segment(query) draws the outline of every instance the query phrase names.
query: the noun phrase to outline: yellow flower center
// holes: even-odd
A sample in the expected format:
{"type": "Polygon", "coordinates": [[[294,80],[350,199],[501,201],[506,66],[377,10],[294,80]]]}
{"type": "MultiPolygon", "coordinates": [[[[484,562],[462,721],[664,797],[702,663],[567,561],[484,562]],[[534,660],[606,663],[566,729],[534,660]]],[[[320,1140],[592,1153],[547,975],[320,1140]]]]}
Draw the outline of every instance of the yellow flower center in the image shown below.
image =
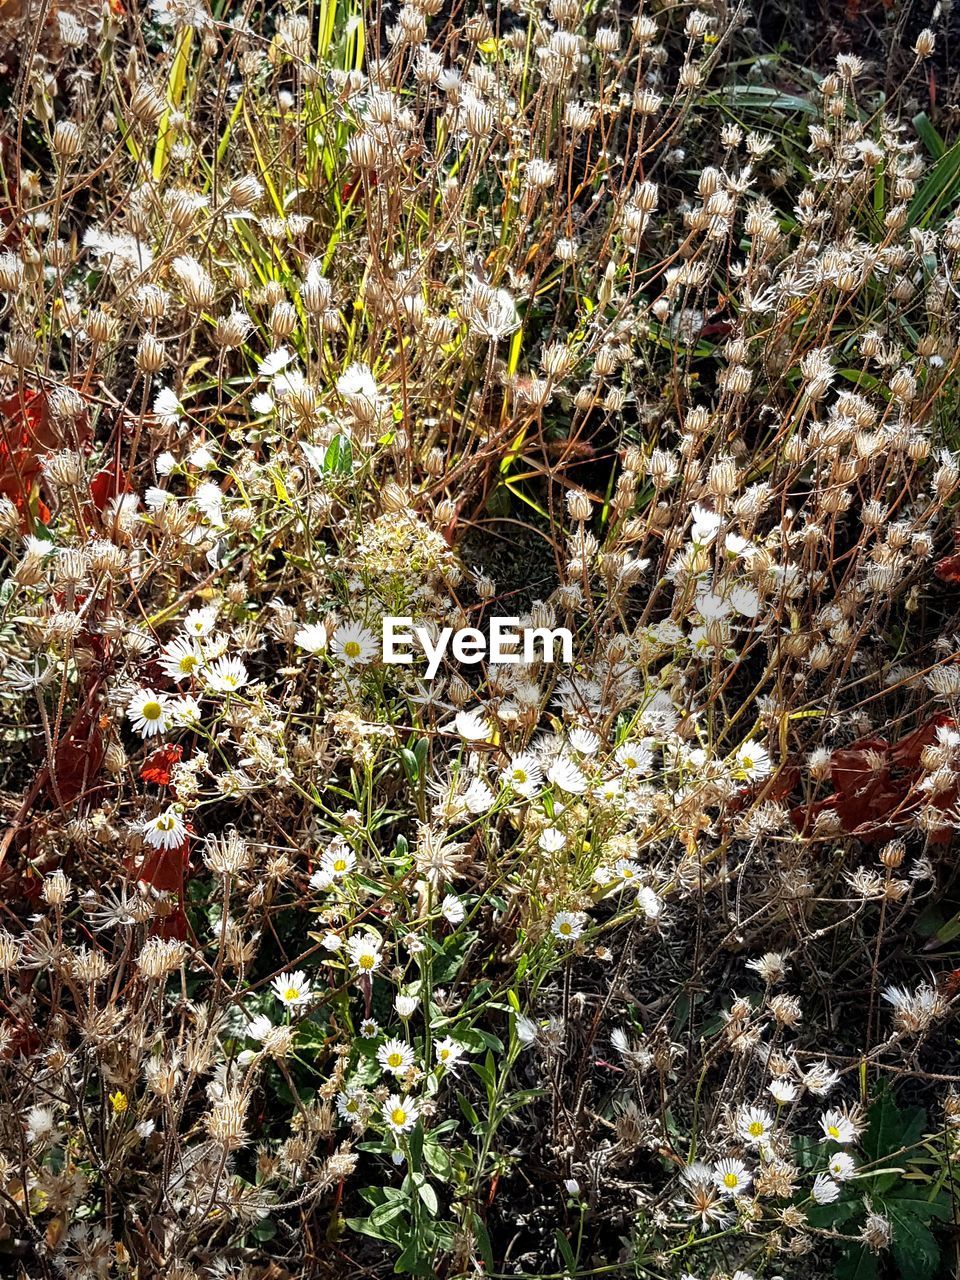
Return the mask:
{"type": "Polygon", "coordinates": [[[398,1052],[393,1052],[387,1057],[388,1064],[392,1069],[402,1065],[403,1059],[402,1055],[398,1052]]]}
{"type": "Polygon", "coordinates": [[[189,654],[182,657],[178,665],[181,672],[188,675],[194,671],[198,664],[198,659],[196,655],[189,654]]]}
{"type": "Polygon", "coordinates": [[[346,859],[340,858],[334,861],[334,870],[338,872],[344,872],[347,868],[347,864],[346,859]]]}
{"type": "Polygon", "coordinates": [[[840,1135],[840,1129],[835,1125],[829,1125],[827,1131],[829,1136],[835,1139],[839,1139],[840,1135]]]}
{"type": "Polygon", "coordinates": [[[764,1127],[762,1123],[758,1121],[753,1121],[749,1126],[749,1132],[752,1137],[759,1137],[763,1135],[764,1127]]]}
{"type": "Polygon", "coordinates": [[[374,958],[370,953],[360,956],[358,963],[360,969],[369,970],[373,968],[374,962],[374,958]]]}
{"type": "Polygon", "coordinates": [[[109,1096],[110,1103],[115,1114],[122,1114],[128,1109],[128,1100],[126,1094],[119,1090],[109,1096]]]}
{"type": "Polygon", "coordinates": [[[562,922],[559,927],[559,932],[565,936],[568,936],[572,932],[572,928],[569,922],[562,922]]]}
{"type": "Polygon", "coordinates": [[[522,769],[514,769],[513,776],[514,781],[522,784],[527,781],[527,773],[522,769]]]}
{"type": "Polygon", "coordinates": [[[291,1002],[300,998],[300,990],[295,987],[288,987],[284,993],[284,999],[291,1002]]]}
{"type": "Polygon", "coordinates": [[[156,821],[156,828],[160,831],[170,831],[176,828],[176,818],[172,815],[160,815],[156,821]]]}
{"type": "Polygon", "coordinates": [[[162,716],[163,710],[162,704],[157,701],[148,701],[143,704],[142,711],[142,717],[146,720],[153,721],[158,719],[162,716]]]}
{"type": "Polygon", "coordinates": [[[354,640],[349,640],[344,645],[344,651],[345,655],[351,658],[355,658],[359,656],[361,652],[361,647],[358,641],[354,640]]]}
{"type": "Polygon", "coordinates": [[[391,1119],[393,1124],[398,1127],[402,1127],[406,1123],[407,1117],[406,1111],[401,1107],[396,1107],[391,1113],[391,1119]]]}
{"type": "Polygon", "coordinates": [[[732,1172],[729,1172],[724,1175],[723,1181],[725,1186],[729,1188],[735,1188],[738,1183],[738,1178],[736,1174],[732,1172]]]}

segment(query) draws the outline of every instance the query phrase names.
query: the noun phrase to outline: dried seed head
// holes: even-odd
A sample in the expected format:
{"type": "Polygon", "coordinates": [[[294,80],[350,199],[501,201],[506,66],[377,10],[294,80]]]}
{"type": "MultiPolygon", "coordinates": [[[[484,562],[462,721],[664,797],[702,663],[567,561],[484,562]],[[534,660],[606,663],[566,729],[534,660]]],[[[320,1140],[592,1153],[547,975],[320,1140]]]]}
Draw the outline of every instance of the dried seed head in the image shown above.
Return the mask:
{"type": "Polygon", "coordinates": [[[139,340],[135,359],[138,368],[142,373],[151,375],[159,372],[165,364],[165,351],[162,343],[151,333],[145,333],[139,340]]]}
{"type": "Polygon", "coordinates": [[[231,183],[228,194],[230,202],[235,209],[246,210],[256,205],[263,193],[263,188],[257,179],[252,175],[244,175],[231,183]]]}
{"type": "Polygon", "coordinates": [[[73,159],[79,154],[82,144],[82,136],[79,128],[73,121],[61,121],[55,127],[51,140],[51,149],[56,157],[62,161],[73,159]]]}

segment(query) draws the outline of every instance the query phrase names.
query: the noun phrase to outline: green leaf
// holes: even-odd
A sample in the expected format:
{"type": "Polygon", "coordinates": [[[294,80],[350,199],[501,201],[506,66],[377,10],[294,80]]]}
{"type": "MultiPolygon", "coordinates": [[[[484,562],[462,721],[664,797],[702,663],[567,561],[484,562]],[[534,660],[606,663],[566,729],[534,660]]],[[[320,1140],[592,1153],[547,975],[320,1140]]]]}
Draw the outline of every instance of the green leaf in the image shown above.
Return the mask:
{"type": "Polygon", "coordinates": [[[338,435],[333,438],[325,452],[323,465],[326,472],[336,474],[351,474],[353,466],[352,444],[347,436],[338,435]]]}
{"type": "Polygon", "coordinates": [[[929,1228],[898,1200],[886,1202],[884,1208],[893,1228],[894,1237],[891,1247],[892,1254],[898,1265],[903,1280],[930,1280],[936,1273],[940,1256],[939,1246],[929,1228]]]}
{"type": "Polygon", "coordinates": [[[406,776],[411,786],[415,786],[418,782],[420,771],[420,766],[416,756],[413,752],[406,748],[401,748],[400,751],[401,758],[406,776]]]}
{"type": "Polygon", "coordinates": [[[835,1269],[835,1280],[877,1280],[878,1274],[877,1262],[875,1257],[867,1248],[860,1246],[855,1246],[845,1250],[835,1269]]]}
{"type": "Polygon", "coordinates": [[[457,1095],[457,1101],[461,1111],[468,1123],[479,1129],[480,1123],[479,1117],[475,1109],[469,1101],[462,1095],[457,1095]]]}
{"type": "Polygon", "coordinates": [[[893,1154],[917,1145],[922,1137],[926,1123],[926,1114],[922,1108],[914,1108],[904,1113],[897,1104],[890,1089],[885,1087],[878,1095],[869,1110],[869,1126],[863,1140],[863,1149],[869,1161],[882,1161],[893,1154]]]}
{"type": "Polygon", "coordinates": [[[438,1199],[435,1191],[432,1186],[425,1181],[418,1186],[418,1193],[422,1202],[432,1216],[436,1216],[438,1212],[438,1199]]]}
{"type": "Polygon", "coordinates": [[[369,1222],[373,1227],[381,1228],[405,1214],[406,1204],[402,1202],[388,1203],[375,1207],[369,1216],[369,1222]]]}
{"type": "Polygon", "coordinates": [[[555,1232],[555,1242],[564,1266],[570,1273],[575,1273],[577,1269],[576,1259],[569,1242],[563,1232],[558,1229],[555,1232]]]}

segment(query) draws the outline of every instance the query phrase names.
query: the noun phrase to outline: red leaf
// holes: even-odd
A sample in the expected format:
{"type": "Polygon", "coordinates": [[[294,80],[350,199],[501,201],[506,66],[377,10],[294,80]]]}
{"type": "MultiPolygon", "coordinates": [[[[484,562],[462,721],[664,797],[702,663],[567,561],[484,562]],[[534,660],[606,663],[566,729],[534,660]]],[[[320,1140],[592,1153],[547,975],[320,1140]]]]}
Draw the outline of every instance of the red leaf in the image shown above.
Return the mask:
{"type": "MultiPolygon", "coordinates": [[[[31,522],[31,508],[37,500],[36,492],[41,472],[41,459],[43,455],[65,446],[76,447],[86,442],[90,433],[89,419],[86,412],[76,419],[69,433],[64,433],[54,421],[49,411],[49,399],[44,391],[27,390],[0,397],[0,493],[9,497],[17,507],[28,530],[31,522]]],[[[44,523],[49,519],[49,510],[39,502],[37,514],[44,523]]]]}
{"type": "Polygon", "coordinates": [[[88,712],[74,723],[57,745],[54,756],[55,762],[55,778],[47,783],[50,792],[65,805],[70,803],[89,787],[99,771],[106,753],[98,717],[93,712],[88,712]]]}
{"type": "Polygon", "coordinates": [[[90,481],[89,489],[91,501],[98,511],[102,512],[109,501],[123,493],[129,492],[130,488],[123,471],[118,465],[114,464],[110,467],[99,470],[90,481]]]}
{"type": "Polygon", "coordinates": [[[934,569],[935,576],[943,581],[951,583],[960,583],[960,552],[942,559],[935,564],[934,569]]]}
{"type": "Polygon", "coordinates": [[[140,771],[140,778],[146,782],[166,787],[170,782],[173,765],[182,759],[183,749],[180,744],[166,744],[151,754],[143,764],[140,771]]]}
{"type": "Polygon", "coordinates": [[[185,841],[182,845],[174,849],[147,849],[144,854],[142,864],[136,874],[138,880],[158,890],[182,894],[184,879],[189,860],[189,842],[185,841]]]}

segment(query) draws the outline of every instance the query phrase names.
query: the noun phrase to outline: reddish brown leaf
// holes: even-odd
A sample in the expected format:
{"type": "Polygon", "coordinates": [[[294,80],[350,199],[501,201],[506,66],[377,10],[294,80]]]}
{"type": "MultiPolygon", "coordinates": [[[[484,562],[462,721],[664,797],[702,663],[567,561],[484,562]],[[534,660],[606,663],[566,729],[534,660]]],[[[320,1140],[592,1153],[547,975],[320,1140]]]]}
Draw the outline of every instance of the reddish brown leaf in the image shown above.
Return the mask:
{"type": "Polygon", "coordinates": [[[960,552],[946,557],[937,562],[934,567],[934,573],[936,577],[945,582],[954,583],[960,582],[960,552]]]}
{"type": "Polygon", "coordinates": [[[76,721],[57,745],[55,752],[55,773],[53,781],[48,779],[48,789],[54,797],[64,804],[69,804],[91,785],[102,765],[105,749],[98,716],[88,712],[76,721]]]}

